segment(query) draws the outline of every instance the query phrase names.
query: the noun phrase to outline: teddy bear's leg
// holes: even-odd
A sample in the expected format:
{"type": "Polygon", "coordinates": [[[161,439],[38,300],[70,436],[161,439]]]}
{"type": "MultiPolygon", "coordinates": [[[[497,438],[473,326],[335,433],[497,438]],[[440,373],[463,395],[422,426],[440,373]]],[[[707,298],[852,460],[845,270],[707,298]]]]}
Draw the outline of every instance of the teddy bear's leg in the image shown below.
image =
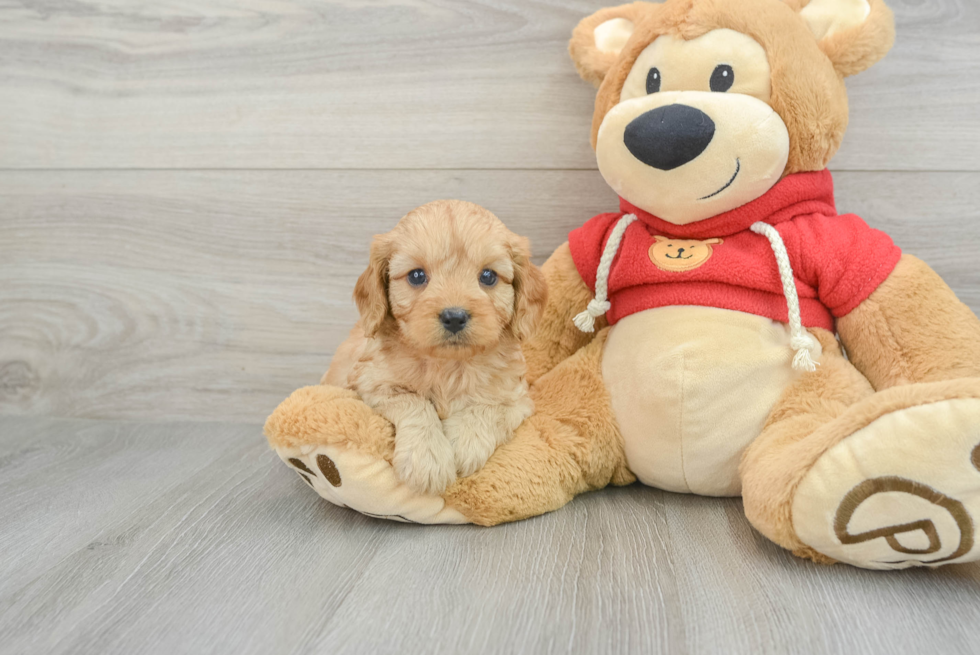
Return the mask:
{"type": "Polygon", "coordinates": [[[968,561],[980,558],[980,546],[977,542],[977,520],[980,516],[980,380],[970,378],[899,386],[876,392],[863,374],[841,356],[828,333],[819,334],[825,352],[817,372],[799,377],[777,404],[759,438],[748,448],[741,465],[745,514],[762,533],[795,554],[824,562],[843,561],[866,568],[885,569],[968,561]]]}
{"type": "Polygon", "coordinates": [[[813,330],[824,350],[816,371],[802,375],[795,381],[772,410],[761,435],[746,450],[740,465],[744,511],[752,524],[767,537],[798,555],[821,561],[832,562],[803,543],[794,532],[791,513],[793,493],[807,470],[826,449],[827,443],[811,437],[822,427],[834,421],[851,407],[875,394],[870,384],[843,356],[833,336],[822,330],[813,330]]]}
{"type": "Polygon", "coordinates": [[[447,503],[474,522],[485,526],[527,518],[560,508],[577,494],[612,484],[621,485],[632,483],[636,479],[627,468],[623,442],[613,412],[602,374],[601,359],[608,329],[604,329],[590,343],[550,371],[531,388],[536,412],[519,427],[511,441],[498,448],[484,468],[469,477],[458,480],[446,493],[447,503]]]}

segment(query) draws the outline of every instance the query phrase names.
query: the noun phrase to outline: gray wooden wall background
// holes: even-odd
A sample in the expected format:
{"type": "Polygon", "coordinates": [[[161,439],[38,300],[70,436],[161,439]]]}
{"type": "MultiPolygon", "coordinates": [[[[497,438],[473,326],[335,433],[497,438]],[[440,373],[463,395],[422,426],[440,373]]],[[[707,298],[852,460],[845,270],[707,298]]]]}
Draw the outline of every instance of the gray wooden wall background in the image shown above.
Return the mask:
{"type": "MultiPolygon", "coordinates": [[[[0,414],[116,419],[260,421],[292,388],[316,382],[356,315],[349,296],[373,233],[385,231],[412,207],[443,196],[484,203],[515,230],[531,237],[540,261],[587,217],[615,207],[615,197],[602,183],[588,141],[594,90],[578,79],[565,52],[570,30],[580,18],[607,3],[601,0],[215,0],[136,2],[121,0],[13,0],[0,4],[0,414]]],[[[976,311],[980,306],[980,7],[976,0],[890,0],[898,21],[898,46],[882,64],[849,82],[853,123],[835,163],[839,206],[890,232],[903,248],[928,260],[976,311]]]]}

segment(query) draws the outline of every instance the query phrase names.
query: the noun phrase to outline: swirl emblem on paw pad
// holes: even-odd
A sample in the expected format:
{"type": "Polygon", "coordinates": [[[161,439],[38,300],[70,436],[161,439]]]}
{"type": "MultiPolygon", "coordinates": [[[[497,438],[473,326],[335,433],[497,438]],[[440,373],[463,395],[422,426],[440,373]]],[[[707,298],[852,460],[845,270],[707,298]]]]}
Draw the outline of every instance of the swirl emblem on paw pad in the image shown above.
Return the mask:
{"type": "MultiPolygon", "coordinates": [[[[855,534],[849,532],[848,526],[856,510],[866,501],[877,494],[895,492],[913,495],[947,511],[954,521],[960,533],[960,541],[954,552],[946,557],[921,562],[927,564],[934,564],[953,560],[962,556],[972,549],[974,541],[973,521],[962,503],[926,485],[908,479],[895,476],[886,476],[866,480],[856,486],[844,497],[835,515],[834,531],[841,544],[849,545],[862,543],[883,537],[894,551],[904,554],[927,555],[940,551],[943,547],[938,530],[931,518],[890,526],[855,534]],[[928,538],[929,544],[926,548],[911,548],[903,546],[896,536],[920,531],[928,538]]],[[[980,455],[980,446],[972,453],[975,466],[980,455]]],[[[897,561],[884,563],[901,563],[897,561]]]]}

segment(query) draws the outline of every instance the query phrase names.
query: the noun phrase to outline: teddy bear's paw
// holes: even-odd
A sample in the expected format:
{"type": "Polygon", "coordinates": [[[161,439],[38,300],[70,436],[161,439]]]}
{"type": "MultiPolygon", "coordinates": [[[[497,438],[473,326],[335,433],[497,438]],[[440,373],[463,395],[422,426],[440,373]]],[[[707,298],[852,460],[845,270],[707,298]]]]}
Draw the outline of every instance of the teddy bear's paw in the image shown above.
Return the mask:
{"type": "Polygon", "coordinates": [[[298,473],[300,477],[322,497],[339,507],[348,507],[368,516],[412,523],[441,524],[460,524],[469,522],[462,514],[447,505],[440,496],[418,494],[397,478],[393,467],[385,460],[353,449],[332,445],[306,445],[295,447],[280,447],[276,450],[281,459],[298,473]]]}
{"type": "Polygon", "coordinates": [[[270,444],[274,448],[316,445],[353,445],[361,450],[388,457],[393,449],[394,438],[392,425],[365,404],[353,391],[327,385],[316,385],[297,389],[273,411],[265,423],[264,430],[270,444]]]}
{"type": "Polygon", "coordinates": [[[910,396],[908,404],[877,415],[826,452],[804,476],[793,499],[792,518],[797,537],[824,556],[865,568],[894,569],[980,560],[980,397],[956,397],[916,405],[910,396]]]}

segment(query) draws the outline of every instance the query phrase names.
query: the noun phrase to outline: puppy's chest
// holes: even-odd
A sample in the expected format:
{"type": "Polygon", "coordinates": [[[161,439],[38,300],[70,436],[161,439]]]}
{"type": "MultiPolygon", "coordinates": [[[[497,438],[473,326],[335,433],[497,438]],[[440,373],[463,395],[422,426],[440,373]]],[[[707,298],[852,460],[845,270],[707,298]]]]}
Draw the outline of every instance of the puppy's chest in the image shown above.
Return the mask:
{"type": "Polygon", "coordinates": [[[462,370],[444,371],[442,375],[434,375],[428,380],[429,384],[419,390],[420,395],[425,396],[434,406],[439,416],[443,420],[464,407],[476,404],[509,404],[514,402],[520,390],[520,382],[519,377],[496,374],[485,371],[462,370]]]}

